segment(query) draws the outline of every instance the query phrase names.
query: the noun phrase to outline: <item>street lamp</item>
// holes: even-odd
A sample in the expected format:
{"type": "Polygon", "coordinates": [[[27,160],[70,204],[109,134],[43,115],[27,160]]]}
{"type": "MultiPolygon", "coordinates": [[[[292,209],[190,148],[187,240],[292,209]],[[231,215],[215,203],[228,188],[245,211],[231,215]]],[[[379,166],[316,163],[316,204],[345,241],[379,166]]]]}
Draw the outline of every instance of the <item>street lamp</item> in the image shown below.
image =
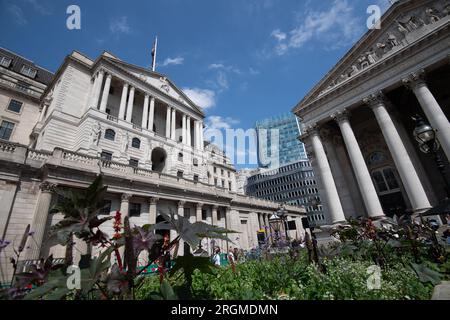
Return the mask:
{"type": "Polygon", "coordinates": [[[287,212],[288,212],[285,207],[284,204],[281,204],[276,214],[280,219],[283,223],[285,228],[286,240],[289,241],[288,229],[287,222],[287,212]]]}
{"type": "Polygon", "coordinates": [[[445,166],[442,158],[439,153],[440,145],[439,140],[437,139],[435,130],[427,123],[424,120],[420,115],[415,115],[412,119],[416,122],[413,134],[415,139],[418,143],[420,149],[423,153],[428,154],[432,154],[439,170],[441,174],[445,184],[445,190],[447,198],[450,198],[450,186],[449,181],[446,176],[445,166]]]}
{"type": "Polygon", "coordinates": [[[273,240],[277,243],[280,237],[279,238],[279,233],[281,229],[281,221],[279,217],[275,214],[272,214],[269,218],[269,222],[270,226],[274,231],[275,232],[275,236],[273,240]]]}

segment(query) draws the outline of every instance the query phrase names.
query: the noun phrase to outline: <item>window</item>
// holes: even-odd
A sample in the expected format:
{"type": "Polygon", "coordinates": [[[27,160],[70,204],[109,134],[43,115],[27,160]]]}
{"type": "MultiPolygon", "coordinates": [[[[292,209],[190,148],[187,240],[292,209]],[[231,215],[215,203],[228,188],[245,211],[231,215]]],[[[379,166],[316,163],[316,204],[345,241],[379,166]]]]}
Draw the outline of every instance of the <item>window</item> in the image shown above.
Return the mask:
{"type": "Polygon", "coordinates": [[[183,178],[184,172],[180,170],[177,172],[177,177],[179,178],[183,178]]]}
{"type": "Polygon", "coordinates": [[[400,187],[397,179],[392,168],[384,168],[384,169],[380,169],[373,172],[372,173],[372,177],[375,184],[376,188],[380,194],[387,193],[391,193],[394,191],[398,191],[400,187]]]}
{"type": "Polygon", "coordinates": [[[132,147],[138,149],[140,149],[141,141],[137,138],[133,138],[132,141],[132,147]]]}
{"type": "Polygon", "coordinates": [[[199,181],[199,176],[198,175],[194,175],[193,178],[194,181],[197,182],[199,181]]]}
{"type": "Polygon", "coordinates": [[[231,176],[230,172],[228,170],[228,178],[232,177],[231,176]]]}
{"type": "Polygon", "coordinates": [[[11,111],[18,113],[20,113],[21,109],[23,105],[23,103],[19,101],[12,99],[9,104],[8,106],[8,110],[11,111]]]}
{"type": "Polygon", "coordinates": [[[225,180],[222,180],[221,182],[222,188],[225,188],[225,180]]]}
{"type": "Polygon", "coordinates": [[[111,204],[112,204],[111,200],[105,200],[104,199],[103,204],[100,210],[100,215],[110,215],[111,211],[111,204]]]}
{"type": "Polygon", "coordinates": [[[137,168],[139,165],[139,161],[140,160],[136,159],[131,158],[129,161],[129,165],[135,168],[137,168]]]}
{"type": "Polygon", "coordinates": [[[114,141],[115,139],[115,131],[111,129],[106,129],[105,131],[104,138],[108,140],[114,141]]]}
{"type": "Polygon", "coordinates": [[[178,153],[178,161],[183,162],[183,156],[184,158],[183,154],[184,153],[178,153]]]}
{"type": "Polygon", "coordinates": [[[214,168],[214,172],[216,175],[217,171],[217,168],[215,166],[214,168]]]}
{"type": "Polygon", "coordinates": [[[15,125],[14,123],[7,121],[3,120],[0,127],[0,139],[7,140],[11,139],[10,138],[15,125]]]}
{"type": "Polygon", "coordinates": [[[112,153],[107,151],[102,151],[101,155],[101,159],[104,160],[108,161],[112,161],[112,153]]]}
{"type": "Polygon", "coordinates": [[[202,220],[206,220],[207,218],[207,211],[206,210],[202,210],[202,220]]]}
{"type": "Polygon", "coordinates": [[[195,158],[193,160],[193,166],[198,167],[198,160],[199,159],[195,158]]]}
{"type": "Polygon", "coordinates": [[[214,180],[214,185],[216,185],[217,187],[218,181],[216,177],[214,180]]]}
{"type": "Polygon", "coordinates": [[[12,60],[11,58],[5,57],[1,56],[3,57],[0,57],[0,65],[6,68],[9,68],[10,64],[11,64],[12,60]]]}
{"type": "Polygon", "coordinates": [[[23,65],[21,69],[21,72],[22,74],[31,78],[35,78],[36,74],[37,74],[37,70],[25,65],[23,65]]]}
{"type": "Polygon", "coordinates": [[[134,203],[130,202],[129,207],[129,216],[133,217],[134,216],[140,216],[141,212],[141,204],[139,203],[134,203]]]}
{"type": "Polygon", "coordinates": [[[224,170],[222,168],[221,170],[221,174],[223,177],[224,173],[224,170]]]}
{"type": "Polygon", "coordinates": [[[18,81],[17,86],[16,85],[17,89],[18,89],[25,92],[29,89],[30,85],[27,83],[23,81],[18,81]]]}
{"type": "Polygon", "coordinates": [[[228,184],[228,188],[231,192],[232,186],[231,182],[230,181],[228,184]]]}

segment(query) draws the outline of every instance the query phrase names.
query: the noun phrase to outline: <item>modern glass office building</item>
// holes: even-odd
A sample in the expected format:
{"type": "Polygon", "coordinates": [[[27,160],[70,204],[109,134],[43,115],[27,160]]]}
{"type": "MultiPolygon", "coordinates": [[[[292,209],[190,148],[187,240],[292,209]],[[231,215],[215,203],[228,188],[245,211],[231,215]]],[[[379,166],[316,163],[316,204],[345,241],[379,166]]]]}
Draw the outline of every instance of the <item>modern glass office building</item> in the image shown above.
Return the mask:
{"type": "Polygon", "coordinates": [[[301,133],[301,124],[299,119],[295,115],[287,113],[256,122],[256,129],[258,133],[258,158],[260,165],[260,169],[247,179],[246,194],[255,197],[292,205],[303,206],[307,209],[309,224],[316,227],[325,223],[325,218],[317,184],[311,164],[308,160],[304,145],[298,138],[301,133]],[[261,155],[272,156],[271,152],[273,144],[278,144],[279,147],[274,149],[278,154],[279,160],[277,166],[270,165],[265,167],[266,158],[261,159],[261,155]],[[272,135],[270,131],[275,129],[276,133],[272,135]],[[261,134],[266,129],[267,133],[261,134]]]}
{"type": "MultiPolygon", "coordinates": [[[[263,120],[256,123],[256,130],[258,134],[258,159],[261,166],[266,168],[266,161],[261,157],[265,155],[272,156],[272,145],[277,143],[279,147],[274,149],[279,153],[279,159],[278,163],[280,167],[290,164],[297,161],[307,159],[307,157],[304,145],[298,139],[301,132],[301,126],[298,118],[294,114],[286,113],[263,120]],[[264,129],[267,130],[265,134],[263,133],[264,129]]],[[[272,166],[271,169],[275,169],[272,166]]]]}

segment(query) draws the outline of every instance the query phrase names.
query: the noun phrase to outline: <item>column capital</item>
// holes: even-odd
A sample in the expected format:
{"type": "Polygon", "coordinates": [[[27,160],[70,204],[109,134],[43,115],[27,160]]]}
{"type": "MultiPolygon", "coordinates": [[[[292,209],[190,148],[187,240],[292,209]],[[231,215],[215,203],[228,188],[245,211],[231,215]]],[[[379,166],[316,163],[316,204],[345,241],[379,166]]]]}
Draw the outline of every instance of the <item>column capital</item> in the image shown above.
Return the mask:
{"type": "Polygon", "coordinates": [[[381,104],[385,104],[386,97],[382,91],[378,91],[378,92],[373,93],[363,99],[363,103],[368,106],[372,108],[373,107],[375,107],[381,104]]]}
{"type": "Polygon", "coordinates": [[[178,204],[178,208],[183,208],[185,206],[186,202],[187,201],[181,200],[176,204],[178,204]]]}
{"type": "Polygon", "coordinates": [[[313,136],[315,135],[320,136],[320,130],[321,126],[316,123],[314,123],[305,128],[304,133],[305,136],[313,136]]]}
{"type": "Polygon", "coordinates": [[[123,193],[121,196],[121,200],[124,201],[129,201],[132,197],[133,195],[129,193],[123,193]]]}
{"type": "Polygon", "coordinates": [[[157,202],[161,199],[157,197],[152,197],[149,199],[149,203],[154,205],[158,203],[157,202]]]}
{"type": "Polygon", "coordinates": [[[214,210],[218,210],[219,206],[217,205],[213,205],[212,208],[214,210]]]}
{"type": "Polygon", "coordinates": [[[107,79],[112,79],[112,74],[110,73],[104,73],[107,75],[107,79]]]}
{"type": "Polygon", "coordinates": [[[99,69],[97,73],[99,75],[104,75],[106,71],[103,69],[99,69]]]}
{"type": "Polygon", "coordinates": [[[131,85],[127,82],[124,82],[124,85],[123,86],[127,88],[131,87],[129,86],[131,85]]]}
{"type": "Polygon", "coordinates": [[[402,79],[402,84],[403,82],[404,86],[411,90],[413,90],[420,86],[426,86],[426,73],[424,69],[421,69],[411,74],[406,77],[407,78],[402,79]]]}
{"type": "Polygon", "coordinates": [[[47,181],[43,181],[39,186],[39,188],[42,192],[49,193],[53,193],[58,185],[51,183],[47,181]]]}
{"type": "Polygon", "coordinates": [[[147,100],[148,99],[150,98],[150,94],[146,92],[145,91],[144,96],[147,100]]]}
{"type": "Polygon", "coordinates": [[[342,122],[348,122],[350,117],[350,112],[346,109],[341,110],[343,111],[339,111],[337,112],[332,114],[330,117],[338,123],[338,124],[342,122]]]}
{"type": "Polygon", "coordinates": [[[196,203],[196,208],[198,209],[202,209],[202,208],[204,204],[202,203],[196,203]]]}

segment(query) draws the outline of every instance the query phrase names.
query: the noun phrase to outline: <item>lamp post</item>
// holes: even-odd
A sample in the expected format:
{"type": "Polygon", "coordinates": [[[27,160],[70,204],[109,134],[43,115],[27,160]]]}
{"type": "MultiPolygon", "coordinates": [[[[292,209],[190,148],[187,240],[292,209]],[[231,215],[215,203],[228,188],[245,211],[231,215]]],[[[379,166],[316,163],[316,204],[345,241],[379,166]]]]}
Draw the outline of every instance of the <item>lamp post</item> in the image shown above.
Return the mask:
{"type": "Polygon", "coordinates": [[[439,152],[440,146],[439,140],[437,138],[435,130],[427,123],[424,120],[420,115],[417,115],[412,118],[415,122],[415,127],[413,133],[415,139],[418,143],[420,149],[423,153],[428,154],[432,154],[439,170],[444,181],[446,196],[448,198],[450,198],[450,183],[446,176],[446,172],[444,163],[442,158],[439,152]]]}
{"type": "Polygon", "coordinates": [[[284,225],[285,229],[286,240],[289,241],[288,229],[287,222],[287,211],[284,205],[285,204],[281,204],[276,214],[280,219],[284,225]]]}
{"type": "Polygon", "coordinates": [[[273,241],[276,243],[278,242],[280,237],[279,234],[281,227],[281,221],[279,217],[275,214],[274,214],[270,216],[269,220],[270,228],[274,230],[275,234],[273,241]]]}

